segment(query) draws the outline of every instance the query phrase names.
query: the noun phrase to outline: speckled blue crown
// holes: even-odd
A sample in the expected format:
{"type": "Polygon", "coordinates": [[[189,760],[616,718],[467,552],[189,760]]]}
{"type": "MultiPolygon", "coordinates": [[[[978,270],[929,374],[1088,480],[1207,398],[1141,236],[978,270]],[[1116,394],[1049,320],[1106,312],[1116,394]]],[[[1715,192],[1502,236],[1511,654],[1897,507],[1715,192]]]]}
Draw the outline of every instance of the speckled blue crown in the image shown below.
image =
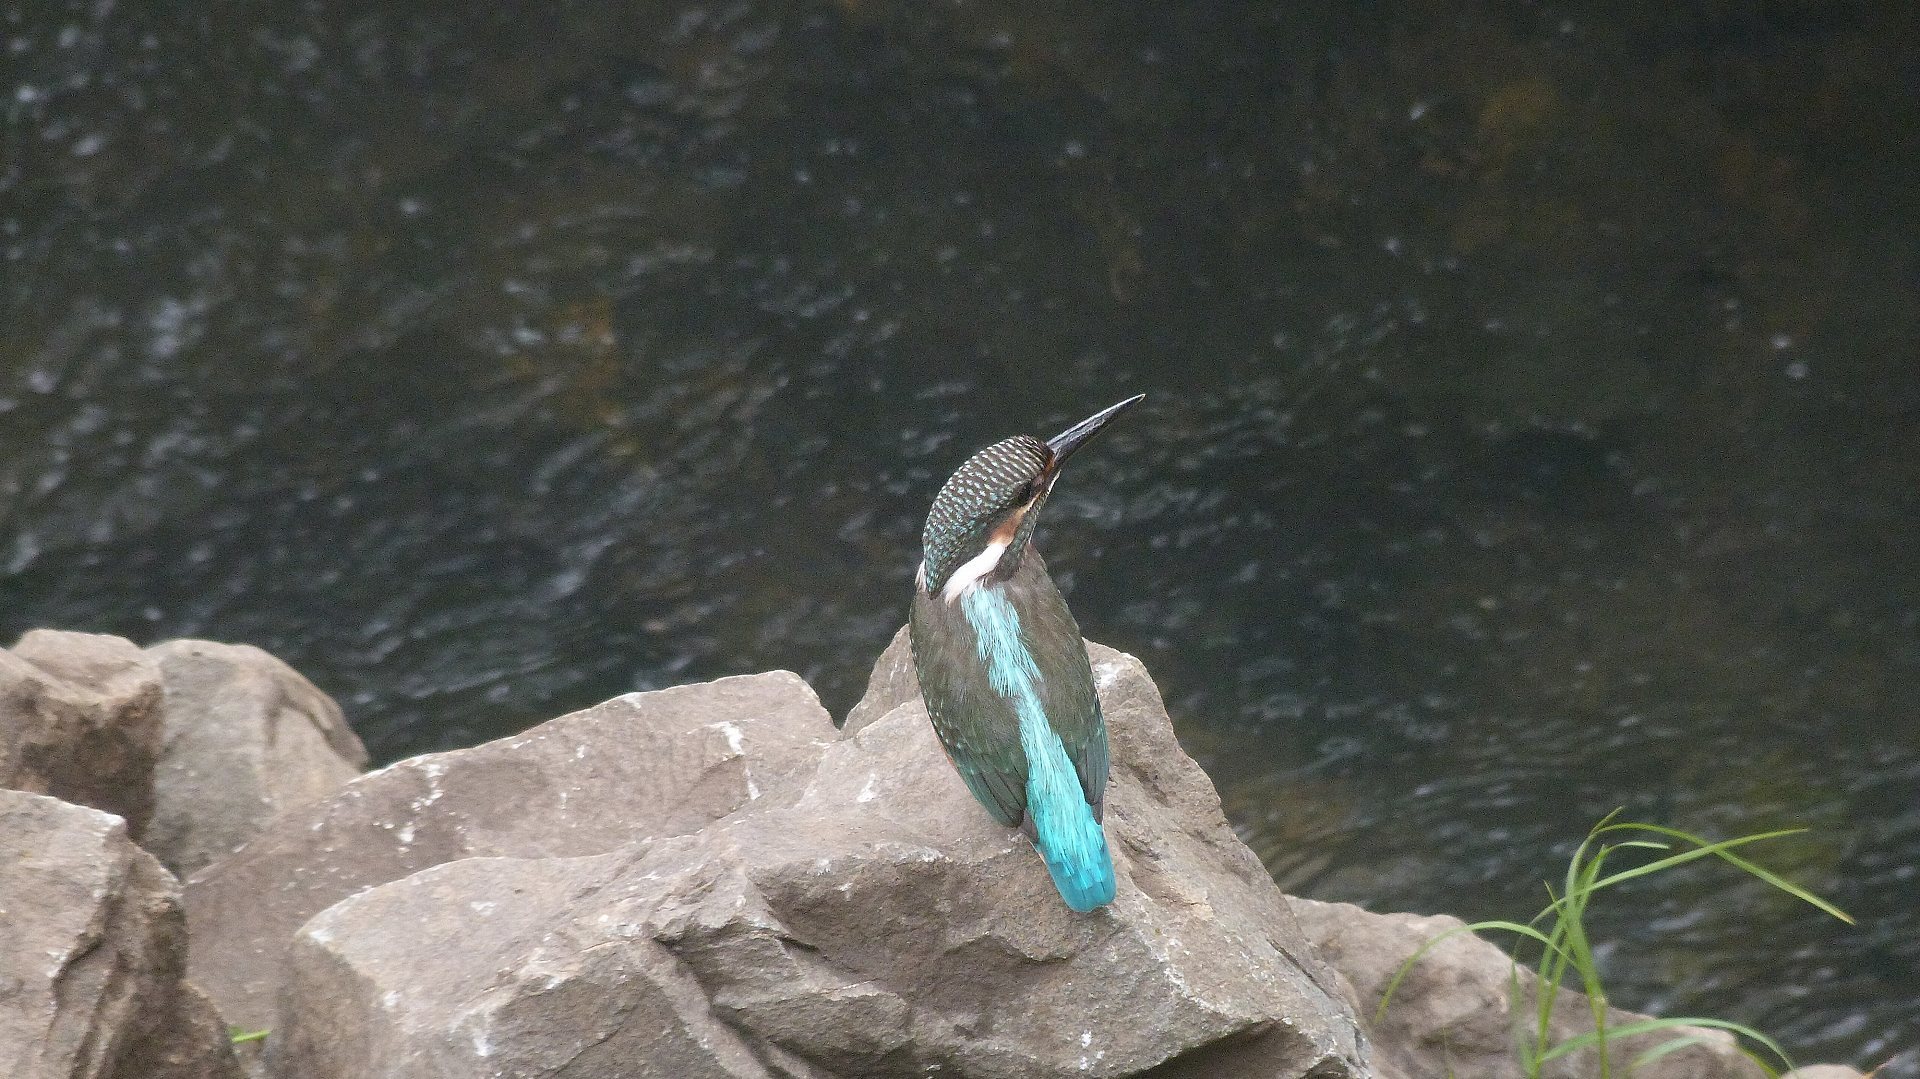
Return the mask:
{"type": "MultiPolygon", "coordinates": [[[[927,588],[937,592],[964,559],[964,555],[984,540],[984,534],[1006,513],[1025,501],[1031,492],[1031,484],[1043,473],[1051,454],[1045,445],[1036,439],[1022,434],[996,443],[975,453],[949,478],[936,497],[929,512],[923,536],[927,588]]],[[[1028,514],[1008,554],[1014,561],[1031,530],[1038,508],[1028,514]]]]}

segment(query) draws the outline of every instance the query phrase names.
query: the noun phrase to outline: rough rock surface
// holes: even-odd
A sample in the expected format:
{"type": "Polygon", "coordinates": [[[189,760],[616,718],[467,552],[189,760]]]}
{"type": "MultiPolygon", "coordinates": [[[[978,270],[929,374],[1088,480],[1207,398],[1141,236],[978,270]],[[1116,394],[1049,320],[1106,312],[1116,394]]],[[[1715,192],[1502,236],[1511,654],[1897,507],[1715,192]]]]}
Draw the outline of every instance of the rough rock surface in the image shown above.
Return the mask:
{"type": "Polygon", "coordinates": [[[380,1075],[485,1077],[490,1076],[765,1076],[739,1038],[713,1021],[703,987],[667,949],[644,935],[573,923],[599,917],[596,895],[631,857],[616,854],[584,859],[469,859],[440,866],[335,905],[302,928],[287,997],[295,1005],[273,1058],[281,1079],[345,1079],[380,1075]]]}
{"type": "MultiPolygon", "coordinates": [[[[1490,1079],[1518,1079],[1524,1074],[1515,1055],[1509,993],[1510,959],[1496,944],[1464,932],[1440,943],[1415,965],[1397,989],[1381,1023],[1373,1025],[1373,1015],[1389,981],[1404,962],[1431,939],[1464,924],[1456,917],[1372,913],[1355,906],[1294,898],[1290,901],[1304,929],[1320,953],[1352,983],[1372,1035],[1375,1059],[1381,1075],[1409,1079],[1451,1075],[1490,1079]]],[[[1731,1035],[1722,1031],[1688,1030],[1705,1040],[1636,1069],[1635,1079],[1761,1079],[1762,1071],[1733,1048],[1731,1035]]],[[[1564,1039],[1593,1029],[1585,996],[1566,992],[1555,1007],[1555,1039],[1564,1039]]],[[[1598,1074],[1597,1054],[1589,1049],[1546,1064],[1544,1074],[1555,1079],[1585,1079],[1598,1074]]],[[[1628,1061],[1678,1035],[1667,1031],[1614,1042],[1614,1061],[1628,1061]]],[[[1610,1008],[1610,1023],[1617,1027],[1646,1017],[1610,1008]]],[[[1523,993],[1531,994],[1534,976],[1522,971],[1523,993]]]]}
{"type": "Polygon", "coordinates": [[[1336,976],[1312,956],[1282,895],[1226,823],[1208,778],[1180,751],[1156,690],[1136,659],[1092,646],[1116,761],[1106,815],[1121,887],[1112,907],[1077,916],[1059,900],[1038,858],[1020,834],[997,826],[974,803],[935,741],[916,692],[822,752],[770,737],[749,748],[751,767],[794,771],[793,797],[760,799],[691,834],[651,839],[599,857],[468,859],[371,889],[332,906],[301,929],[285,998],[278,1065],[286,1079],[347,1079],[399,1072],[412,1076],[908,1076],[933,1072],[974,1076],[1134,1075],[1335,1079],[1368,1075],[1357,1027],[1336,976]]]}
{"type": "Polygon", "coordinates": [[[157,666],[132,643],[114,636],[36,629],[26,634],[11,651],[0,650],[0,787],[44,794],[111,812],[123,818],[134,836],[141,837],[152,811],[152,774],[160,745],[161,683],[157,666]]]}
{"type": "Polygon", "coordinates": [[[132,844],[120,817],[35,794],[0,790],[0,1071],[14,1079],[237,1079],[239,1074],[223,1024],[208,1000],[184,980],[186,941],[177,882],[149,855],[132,844]]]}
{"type": "MultiPolygon", "coordinates": [[[[835,731],[810,688],[791,673],[777,672],[624,696],[480,747],[412,758],[357,778],[326,799],[284,812],[241,850],[190,878],[185,896],[193,938],[193,978],[212,995],[231,1024],[278,1028],[273,1011],[292,934],[309,918],[362,888],[399,879],[444,862],[480,856],[577,856],[606,852],[639,838],[691,832],[755,799],[776,797],[794,770],[807,768],[835,731]]],[[[454,948],[464,930],[455,925],[439,943],[454,948]]]]}
{"type": "Polygon", "coordinates": [[[871,672],[868,687],[860,700],[843,719],[843,735],[851,735],[881,718],[894,708],[917,699],[919,694],[918,684],[906,627],[902,627],[876,661],[871,672]]]}
{"type": "Polygon", "coordinates": [[[285,663],[256,647],[180,639],[147,650],[160,672],[164,689],[161,755],[154,774],[154,815],[142,844],[182,878],[235,850],[279,812],[323,798],[354,778],[367,763],[367,754],[333,700],[285,663]]]}

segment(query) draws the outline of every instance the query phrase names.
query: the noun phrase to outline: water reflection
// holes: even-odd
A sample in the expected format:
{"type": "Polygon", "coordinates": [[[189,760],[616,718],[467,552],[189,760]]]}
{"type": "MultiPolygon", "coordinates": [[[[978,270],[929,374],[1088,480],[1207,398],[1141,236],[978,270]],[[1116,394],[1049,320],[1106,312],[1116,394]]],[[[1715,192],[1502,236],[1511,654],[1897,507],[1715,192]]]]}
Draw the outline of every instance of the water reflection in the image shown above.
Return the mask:
{"type": "Polygon", "coordinates": [[[1247,837],[1294,888],[1389,907],[1508,917],[1538,907],[1538,882],[1607,809],[1719,832],[1810,822],[1819,833],[1778,856],[1864,922],[1850,932],[1704,872],[1641,889],[1608,922],[1620,1002],[1724,1014],[1779,1031],[1806,1056],[1875,1063],[1919,1039],[1914,863],[1920,855],[1920,582],[1913,577],[1920,397],[1910,352],[1920,321],[1911,161],[1916,29],[1911,7],[1610,9],[1604,22],[1554,7],[1144,5],[1095,13],[1007,4],[561,4],[534,14],[423,3],[292,5],[242,22],[155,4],[42,6],[10,17],[1,202],[1,629],[48,625],[252,641],[281,654],[340,697],[379,756],[471,743],[628,689],[785,665],[843,708],[903,613],[919,523],[936,483],[969,448],[1018,430],[1046,432],[1128,392],[1152,396],[1056,493],[1043,543],[1089,632],[1145,658],[1247,837]]]}

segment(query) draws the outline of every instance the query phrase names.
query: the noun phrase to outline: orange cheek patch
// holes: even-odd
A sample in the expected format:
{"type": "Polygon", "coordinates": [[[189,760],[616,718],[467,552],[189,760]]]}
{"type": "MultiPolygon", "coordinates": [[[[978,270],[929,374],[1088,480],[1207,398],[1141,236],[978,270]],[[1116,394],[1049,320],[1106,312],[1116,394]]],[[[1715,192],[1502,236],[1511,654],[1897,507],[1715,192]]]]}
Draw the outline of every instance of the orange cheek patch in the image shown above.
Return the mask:
{"type": "Polygon", "coordinates": [[[1022,522],[1034,503],[1030,501],[1011,514],[991,535],[990,542],[1010,545],[1013,539],[1018,532],[1022,522]]]}

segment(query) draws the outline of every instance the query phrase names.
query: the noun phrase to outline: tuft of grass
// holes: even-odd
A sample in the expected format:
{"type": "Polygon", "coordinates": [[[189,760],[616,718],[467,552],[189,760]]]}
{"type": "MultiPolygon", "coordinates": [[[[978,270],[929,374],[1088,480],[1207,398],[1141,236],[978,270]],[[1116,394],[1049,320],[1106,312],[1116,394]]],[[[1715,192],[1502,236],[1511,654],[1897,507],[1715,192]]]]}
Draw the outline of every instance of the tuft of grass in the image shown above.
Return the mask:
{"type": "MultiPolygon", "coordinates": [[[[1499,931],[1516,935],[1509,989],[1515,1015],[1523,1017],[1516,1035],[1516,1049],[1528,1079],[1539,1079],[1546,1063],[1590,1047],[1597,1049],[1600,1079],[1611,1079],[1610,1043],[1621,1038],[1684,1027],[1724,1029],[1762,1048],[1771,1060],[1736,1039],[1739,1050],[1772,1078],[1794,1066],[1777,1042],[1747,1025],[1704,1017],[1650,1019],[1609,1028],[1607,998],[1584,921],[1590,902],[1599,892],[1622,883],[1712,856],[1847,923],[1854,920],[1838,907],[1734,852],[1747,845],[1807,831],[1801,828],[1763,832],[1715,842],[1677,829],[1636,822],[1617,822],[1619,808],[1595,825],[1573,855],[1559,891],[1548,885],[1549,904],[1527,924],[1495,920],[1465,925],[1432,938],[1402,964],[1388,984],[1374,1017],[1379,1023],[1399,985],[1419,960],[1448,937],[1464,932],[1499,931]],[[1571,978],[1585,994],[1592,1014],[1593,1030],[1556,1042],[1549,1025],[1562,988],[1571,978]],[[1539,947],[1533,1005],[1527,1009],[1519,977],[1520,954],[1529,942],[1539,947]],[[1610,857],[1622,850],[1668,852],[1626,870],[1605,872],[1610,857]]],[[[1682,1034],[1640,1054],[1626,1066],[1629,1072],[1702,1040],[1698,1034],[1682,1034]]]]}
{"type": "Polygon", "coordinates": [[[236,1027],[230,1029],[230,1042],[235,1045],[264,1040],[271,1031],[265,1029],[246,1031],[236,1027]]]}

